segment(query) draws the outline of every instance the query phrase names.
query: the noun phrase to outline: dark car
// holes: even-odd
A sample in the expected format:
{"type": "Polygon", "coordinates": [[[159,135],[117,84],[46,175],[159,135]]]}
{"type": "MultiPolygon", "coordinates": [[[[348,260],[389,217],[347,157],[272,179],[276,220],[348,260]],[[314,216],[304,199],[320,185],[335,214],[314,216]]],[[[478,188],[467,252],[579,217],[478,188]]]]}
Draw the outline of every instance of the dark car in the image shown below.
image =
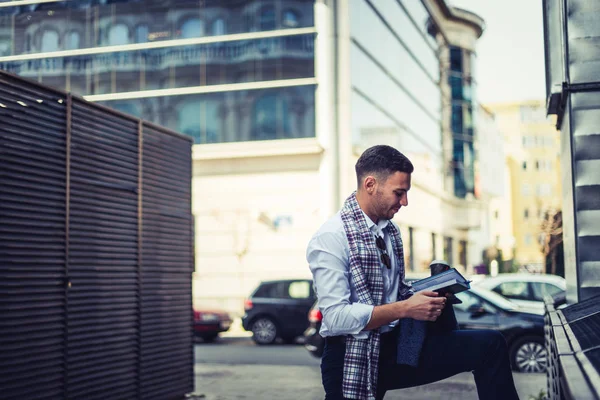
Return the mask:
{"type": "MultiPolygon", "coordinates": [[[[483,288],[474,287],[467,291],[457,294],[463,303],[454,305],[455,312],[460,329],[488,329],[499,330],[505,337],[508,345],[511,364],[515,371],[521,372],[544,373],[548,364],[548,360],[544,344],[544,321],[542,313],[538,310],[519,307],[501,296],[483,288]]],[[[319,334],[322,317],[321,313],[315,306],[309,311],[310,326],[305,332],[305,348],[316,357],[321,357],[323,352],[324,340],[319,334]]]]}
{"type": "Polygon", "coordinates": [[[229,314],[223,311],[214,310],[194,309],[194,336],[201,338],[206,342],[212,342],[218,337],[219,333],[227,331],[231,327],[232,320],[229,314]]]}
{"type": "Polygon", "coordinates": [[[242,318],[242,325],[245,330],[251,331],[255,342],[262,345],[274,343],[278,337],[291,344],[308,327],[307,314],[316,299],[311,279],[292,279],[287,280],[263,281],[244,302],[245,314],[242,318]]]}

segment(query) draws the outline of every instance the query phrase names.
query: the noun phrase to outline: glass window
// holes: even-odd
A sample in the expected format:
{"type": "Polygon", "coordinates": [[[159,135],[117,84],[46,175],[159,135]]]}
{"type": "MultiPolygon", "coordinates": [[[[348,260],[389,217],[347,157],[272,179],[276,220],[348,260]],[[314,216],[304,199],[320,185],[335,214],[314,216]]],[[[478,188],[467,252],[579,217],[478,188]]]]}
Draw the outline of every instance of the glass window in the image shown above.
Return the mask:
{"type": "Polygon", "coordinates": [[[527,170],[527,162],[525,161],[523,161],[522,166],[523,170],[527,170]]]}
{"type": "Polygon", "coordinates": [[[530,233],[526,233],[524,237],[524,241],[525,245],[531,245],[533,239],[531,234],[530,233]]]}
{"type": "Polygon", "coordinates": [[[463,100],[464,96],[463,95],[463,80],[461,76],[454,75],[450,75],[449,80],[450,85],[451,89],[451,96],[453,100],[463,100]]]}
{"type": "Polygon", "coordinates": [[[524,215],[524,219],[528,219],[529,217],[529,210],[527,209],[525,209],[523,215],[524,215]]]}
{"type": "Polygon", "coordinates": [[[260,10],[259,17],[259,28],[263,31],[276,29],[277,22],[276,18],[276,14],[274,6],[265,6],[260,10]]]}
{"type": "Polygon", "coordinates": [[[108,45],[124,45],[129,43],[129,31],[128,27],[123,23],[113,25],[109,28],[108,35],[108,45]]]}
{"type": "Polygon", "coordinates": [[[138,25],[135,29],[135,42],[138,43],[144,43],[149,41],[149,29],[147,25],[138,25]]]}
{"type": "Polygon", "coordinates": [[[450,237],[444,237],[444,245],[443,252],[444,260],[451,264],[453,263],[453,239],[450,237]]]}
{"type": "Polygon", "coordinates": [[[524,282],[504,282],[495,287],[493,291],[509,299],[526,300],[530,299],[528,283],[524,282]]]}
{"type": "Polygon", "coordinates": [[[266,140],[280,138],[289,136],[289,121],[288,104],[285,98],[276,94],[268,94],[258,99],[255,104],[253,114],[253,121],[252,140],[266,140]]]}
{"type": "Polygon", "coordinates": [[[132,116],[139,117],[141,116],[140,108],[138,105],[130,103],[131,102],[122,101],[124,102],[116,102],[111,105],[111,107],[119,111],[132,116]]]}
{"type": "Polygon", "coordinates": [[[533,299],[539,301],[543,301],[544,297],[549,295],[550,296],[554,296],[563,292],[561,288],[552,284],[539,282],[532,282],[533,299]]]}
{"type": "Polygon", "coordinates": [[[7,56],[11,54],[11,42],[10,38],[6,37],[0,37],[0,56],[7,56]]]}
{"type": "Polygon", "coordinates": [[[200,144],[205,143],[214,143],[219,142],[218,133],[219,135],[219,120],[218,109],[219,105],[215,101],[207,100],[194,100],[196,101],[184,102],[179,111],[179,122],[178,130],[183,133],[193,137],[195,142],[200,144]]]}
{"type": "Polygon", "coordinates": [[[65,48],[68,50],[79,49],[80,47],[80,35],[77,31],[72,31],[66,34],[65,44],[65,48]]]}
{"type": "Polygon", "coordinates": [[[460,134],[464,133],[464,125],[463,120],[464,116],[463,107],[462,103],[453,103],[452,106],[452,117],[451,121],[453,133],[460,134]]]}
{"type": "Polygon", "coordinates": [[[225,21],[223,18],[218,18],[212,22],[211,29],[211,34],[216,36],[218,35],[222,35],[226,34],[226,30],[225,21]]]}
{"type": "Polygon", "coordinates": [[[202,20],[198,18],[190,18],[183,23],[181,27],[181,38],[192,38],[199,37],[203,36],[204,32],[204,24],[202,20]]]}
{"type": "Polygon", "coordinates": [[[289,295],[288,288],[289,284],[286,282],[275,282],[263,284],[258,288],[253,297],[270,298],[287,298],[289,295]]]}
{"type": "Polygon", "coordinates": [[[311,286],[309,281],[295,281],[290,284],[289,289],[289,297],[295,299],[306,299],[310,298],[310,286],[311,286]]]}
{"type": "Polygon", "coordinates": [[[41,44],[40,48],[41,52],[51,52],[59,50],[59,35],[56,31],[52,30],[45,30],[42,34],[41,40],[41,44]]]}
{"type": "Polygon", "coordinates": [[[450,70],[453,71],[460,72],[462,75],[463,69],[463,57],[462,53],[463,53],[462,49],[458,47],[451,46],[450,49],[450,70]]]}
{"type": "Polygon", "coordinates": [[[455,304],[454,308],[464,312],[468,312],[469,308],[473,307],[483,308],[487,312],[493,314],[497,312],[495,307],[492,306],[475,295],[467,291],[462,292],[455,295],[463,302],[460,304],[455,304]]]}
{"type": "Polygon", "coordinates": [[[82,85],[88,92],[78,94],[89,95],[145,89],[166,89],[213,84],[220,84],[314,77],[314,34],[279,37],[183,46],[60,57],[48,57],[44,59],[0,62],[0,69],[27,77],[61,77],[64,81],[68,75],[71,81],[75,79],[83,81],[100,82],[102,85],[82,85]]]}
{"type": "Polygon", "coordinates": [[[298,14],[295,10],[288,9],[283,12],[282,25],[285,27],[294,28],[298,27],[300,23],[300,19],[298,14]]]}

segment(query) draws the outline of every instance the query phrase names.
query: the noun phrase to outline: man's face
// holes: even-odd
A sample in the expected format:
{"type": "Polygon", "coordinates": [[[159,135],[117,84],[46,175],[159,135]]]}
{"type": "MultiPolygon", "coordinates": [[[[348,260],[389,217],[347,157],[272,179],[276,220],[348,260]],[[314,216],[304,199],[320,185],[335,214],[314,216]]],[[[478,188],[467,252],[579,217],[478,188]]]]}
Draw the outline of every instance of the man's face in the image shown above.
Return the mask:
{"type": "Polygon", "coordinates": [[[403,172],[396,172],[390,175],[384,182],[378,182],[373,200],[375,210],[379,219],[392,219],[402,206],[408,206],[408,200],[407,193],[411,187],[411,174],[403,172]]]}

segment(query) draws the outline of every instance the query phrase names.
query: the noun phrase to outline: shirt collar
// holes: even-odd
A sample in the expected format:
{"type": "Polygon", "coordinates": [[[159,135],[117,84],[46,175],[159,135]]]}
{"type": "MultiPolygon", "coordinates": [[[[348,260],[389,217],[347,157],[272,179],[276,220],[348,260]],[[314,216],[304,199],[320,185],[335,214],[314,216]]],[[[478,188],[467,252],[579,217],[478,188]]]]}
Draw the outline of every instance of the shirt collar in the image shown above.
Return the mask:
{"type": "Polygon", "coordinates": [[[366,221],[367,225],[370,230],[378,235],[383,234],[384,229],[387,227],[390,221],[388,220],[380,220],[377,225],[373,222],[365,212],[361,210],[362,211],[366,221]]]}

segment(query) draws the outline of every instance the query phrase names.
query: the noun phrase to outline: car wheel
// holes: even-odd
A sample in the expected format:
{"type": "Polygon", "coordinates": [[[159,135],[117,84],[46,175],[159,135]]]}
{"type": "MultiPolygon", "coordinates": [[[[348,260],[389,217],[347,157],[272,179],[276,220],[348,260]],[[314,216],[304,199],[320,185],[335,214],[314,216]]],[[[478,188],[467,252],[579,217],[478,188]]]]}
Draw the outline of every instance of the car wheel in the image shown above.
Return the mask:
{"type": "Polygon", "coordinates": [[[253,339],[257,344],[261,345],[272,344],[276,339],[278,335],[277,328],[276,324],[270,318],[262,317],[253,322],[251,330],[253,334],[253,339]]]}
{"type": "Polygon", "coordinates": [[[515,371],[529,373],[545,373],[548,365],[548,361],[547,352],[542,338],[533,336],[527,336],[516,340],[511,347],[510,355],[511,359],[511,363],[515,371]]]}

